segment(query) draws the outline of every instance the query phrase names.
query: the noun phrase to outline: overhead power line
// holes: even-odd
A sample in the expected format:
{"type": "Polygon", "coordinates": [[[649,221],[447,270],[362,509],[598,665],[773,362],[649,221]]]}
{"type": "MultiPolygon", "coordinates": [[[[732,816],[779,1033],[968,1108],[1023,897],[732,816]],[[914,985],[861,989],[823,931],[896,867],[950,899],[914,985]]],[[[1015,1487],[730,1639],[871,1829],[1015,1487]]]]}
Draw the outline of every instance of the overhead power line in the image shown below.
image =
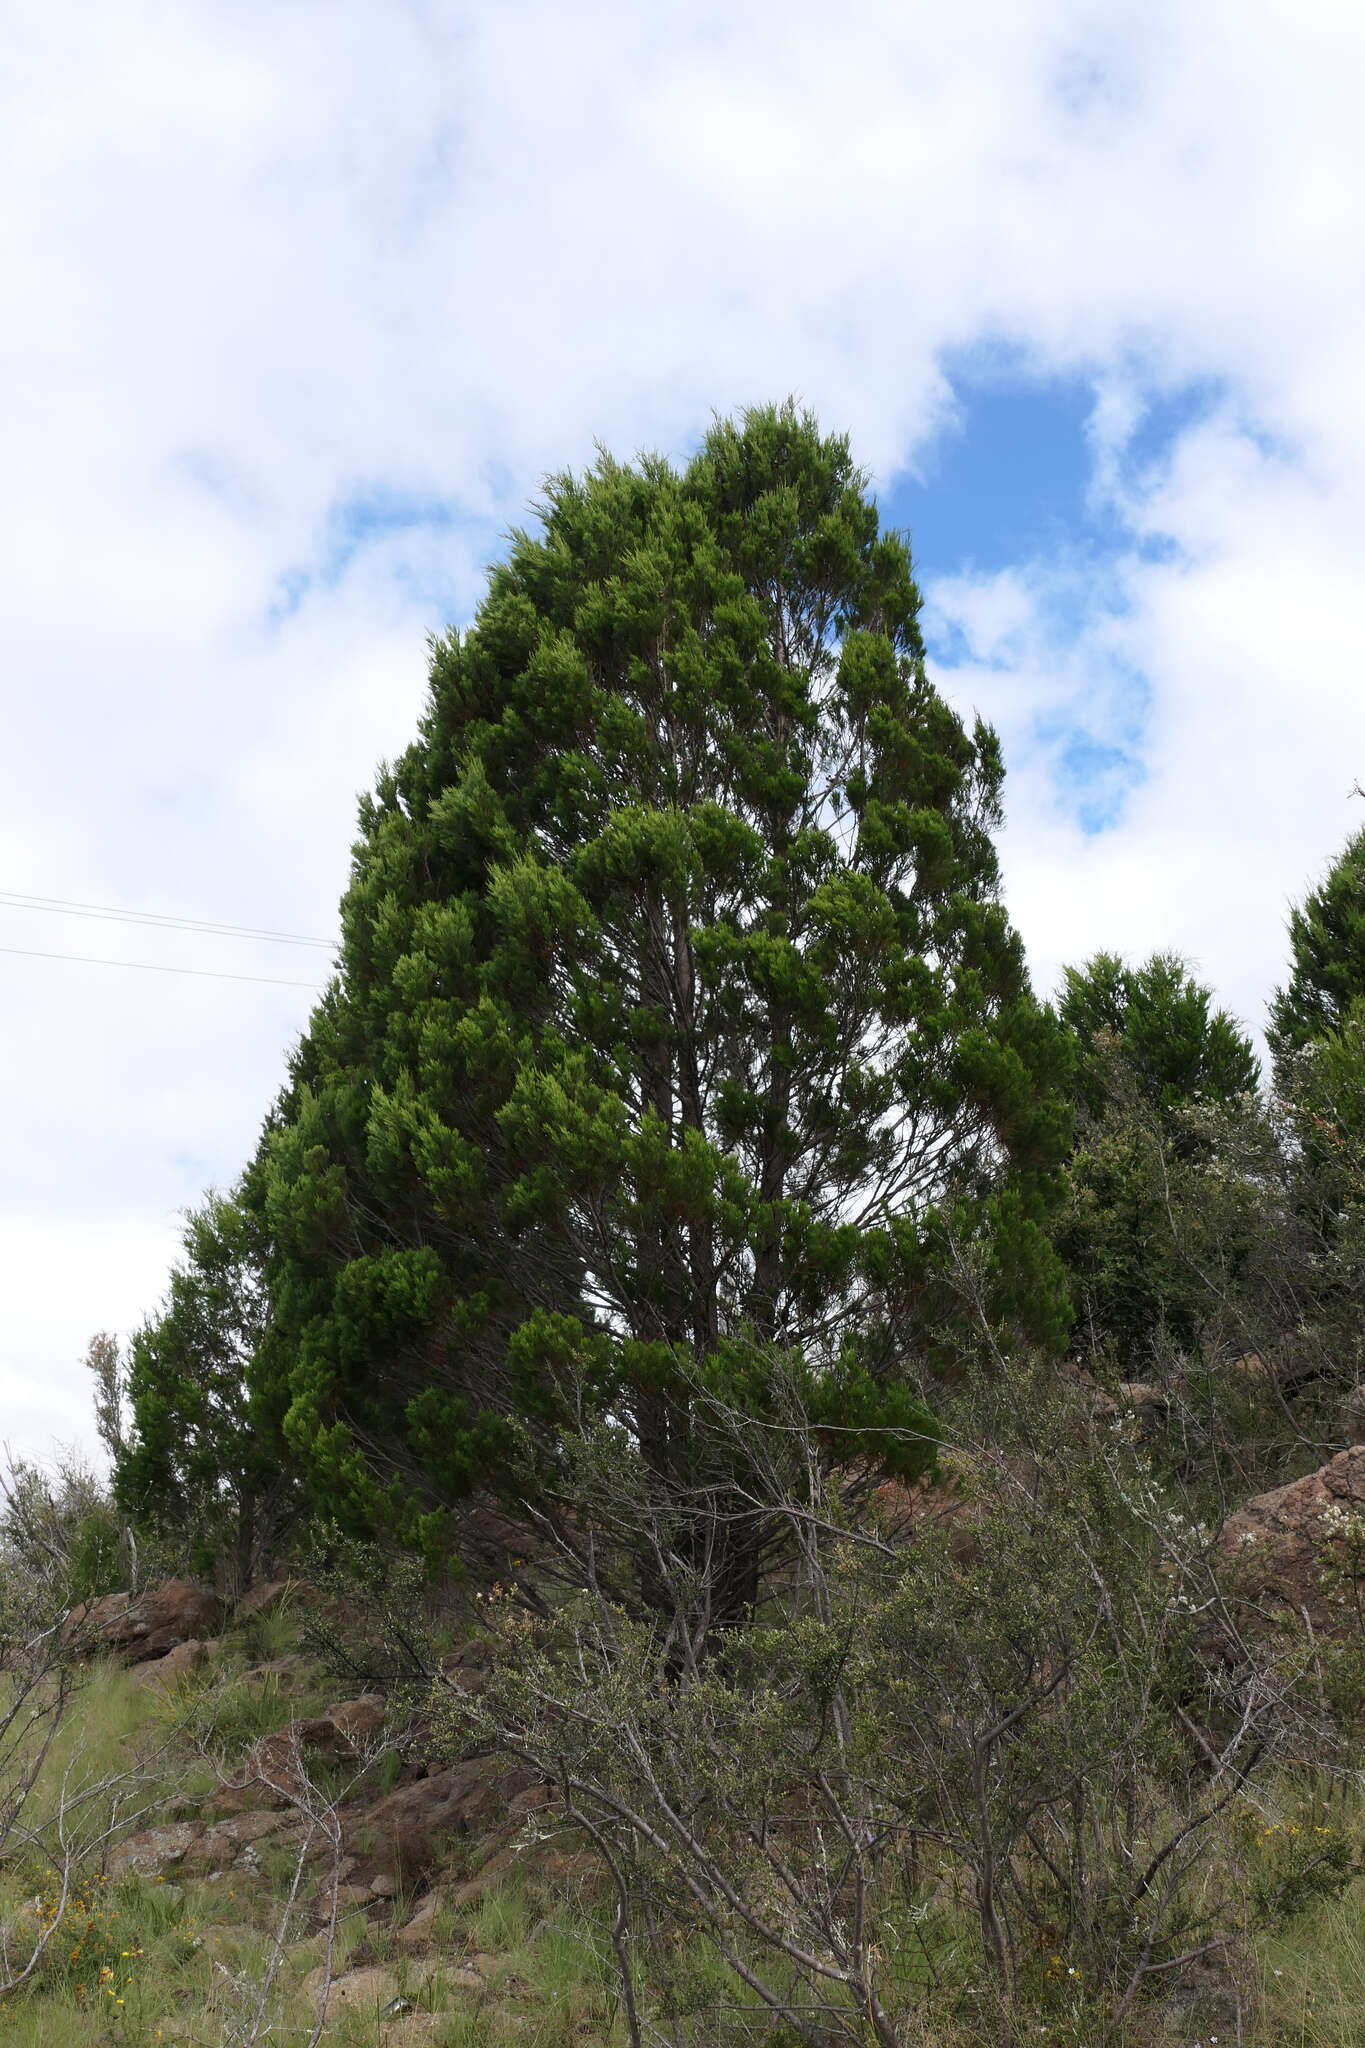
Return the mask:
{"type": "Polygon", "coordinates": [[[55,914],[80,916],[101,921],[115,921],[154,929],[177,930],[336,950],[336,942],[309,935],[290,934],[272,930],[152,912],[135,911],[124,908],[34,895],[0,889],[0,907],[43,911],[55,914]]]}
{"type": "Polygon", "coordinates": [[[97,956],[81,956],[1,946],[0,953],[23,957],[49,959],[190,976],[197,978],[210,978],[307,989],[319,992],[323,985],[283,979],[149,963],[108,959],[97,956]]]}

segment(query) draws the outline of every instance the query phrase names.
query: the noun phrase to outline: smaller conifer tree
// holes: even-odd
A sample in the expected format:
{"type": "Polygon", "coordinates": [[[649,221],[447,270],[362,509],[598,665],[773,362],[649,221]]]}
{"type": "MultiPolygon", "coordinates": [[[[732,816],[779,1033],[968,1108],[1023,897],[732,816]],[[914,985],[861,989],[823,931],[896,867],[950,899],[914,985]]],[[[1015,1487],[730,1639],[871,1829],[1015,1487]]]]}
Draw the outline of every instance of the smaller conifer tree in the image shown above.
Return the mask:
{"type": "Polygon", "coordinates": [[[1345,1027],[1353,1004],[1365,995],[1365,833],[1364,829],[1352,837],[1320,883],[1290,915],[1291,970],[1287,983],[1273,998],[1267,1037],[1276,1062],[1277,1078],[1283,1077],[1288,1056],[1345,1027]]]}
{"type": "Polygon", "coordinates": [[[1176,955],[1159,952],[1137,968],[1103,952],[1080,968],[1067,968],[1059,1009],[1073,1036],[1078,1127],[1058,1241],[1072,1277],[1081,1348],[1131,1380],[1159,1371],[1158,1356],[1164,1342],[1185,1348],[1195,1340],[1205,1295],[1173,1243],[1169,1210],[1173,1173],[1185,1182],[1204,1165],[1207,1146],[1188,1112],[1236,1102],[1256,1091],[1260,1069],[1250,1038],[1176,955]]]}
{"type": "Polygon", "coordinates": [[[174,1535],[188,1546],[201,1570],[227,1561],[243,1586],[270,1557],[297,1491],[297,1482],[282,1465],[280,1437],[251,1391],[250,1374],[264,1331],[267,1312],[259,1232],[249,1209],[236,1197],[212,1194],[185,1220],[183,1261],[173,1270],[162,1310],[133,1335],[125,1388],[132,1425],[116,1446],[115,1500],[137,1525],[174,1535]]]}
{"type": "Polygon", "coordinates": [[[1131,967],[1114,954],[1099,953],[1082,968],[1066,968],[1059,1011],[1076,1040],[1077,1074],[1083,1098],[1093,1111],[1102,1105],[1104,1064],[1116,1054],[1123,1060],[1146,1101],[1164,1115],[1194,1103],[1223,1102],[1256,1089],[1260,1069],[1250,1038],[1226,1010],[1212,1008],[1212,994],[1174,953],[1157,953],[1139,967],[1131,967]]]}

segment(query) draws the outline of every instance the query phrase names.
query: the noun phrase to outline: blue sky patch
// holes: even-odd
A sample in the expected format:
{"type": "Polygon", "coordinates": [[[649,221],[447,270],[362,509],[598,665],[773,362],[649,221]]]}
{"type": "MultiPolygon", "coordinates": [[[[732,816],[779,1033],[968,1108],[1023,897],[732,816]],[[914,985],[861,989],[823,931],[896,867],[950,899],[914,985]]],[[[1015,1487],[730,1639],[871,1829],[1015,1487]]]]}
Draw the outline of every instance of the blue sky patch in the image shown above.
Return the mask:
{"type": "MultiPolygon", "coordinates": [[[[1097,388],[1087,375],[1041,376],[1007,350],[972,351],[945,365],[956,403],[952,416],[917,456],[916,465],[879,495],[883,519],[908,531],[921,585],[961,577],[980,582],[1013,571],[1032,599],[1031,630],[1064,657],[1083,644],[1087,629],[1123,610],[1122,567],[1135,557],[1164,557],[1174,545],[1161,536],[1137,535],[1124,517],[1123,496],[1167,462],[1179,438],[1226,399],[1225,387],[1211,379],[1145,392],[1131,431],[1115,452],[1117,490],[1103,487],[1095,431],[1097,388]]],[[[1093,682],[1098,733],[1089,729],[1083,705],[1039,706],[1034,737],[1050,756],[1057,799],[1088,835],[1118,824],[1127,793],[1145,777],[1142,755],[1151,688],[1139,672],[1116,674],[1111,656],[1099,662],[1093,682]]],[[[991,655],[970,647],[952,618],[931,622],[930,657],[949,668],[971,659],[1008,670],[1016,655],[1007,637],[991,655]]]]}
{"type": "MultiPolygon", "coordinates": [[[[1096,384],[1086,375],[1040,376],[1010,350],[970,350],[944,364],[956,403],[953,415],[917,454],[913,470],[895,478],[879,499],[886,522],[908,529],[918,573],[925,581],[936,575],[989,572],[1043,558],[1113,555],[1139,546],[1110,497],[1098,490],[1092,425],[1097,399],[1096,384]]],[[[1150,387],[1120,458],[1121,478],[1130,484],[1167,459],[1180,436],[1214,411],[1227,394],[1219,380],[1200,378],[1175,387],[1150,387]]]]}
{"type": "Polygon", "coordinates": [[[1086,431],[1095,401],[1090,383],[1078,378],[1014,384],[954,382],[959,412],[919,454],[916,475],[902,476],[880,498],[885,521],[908,531],[919,577],[997,570],[1067,549],[1092,536],[1094,523],[1086,505],[1094,467],[1086,431]]]}

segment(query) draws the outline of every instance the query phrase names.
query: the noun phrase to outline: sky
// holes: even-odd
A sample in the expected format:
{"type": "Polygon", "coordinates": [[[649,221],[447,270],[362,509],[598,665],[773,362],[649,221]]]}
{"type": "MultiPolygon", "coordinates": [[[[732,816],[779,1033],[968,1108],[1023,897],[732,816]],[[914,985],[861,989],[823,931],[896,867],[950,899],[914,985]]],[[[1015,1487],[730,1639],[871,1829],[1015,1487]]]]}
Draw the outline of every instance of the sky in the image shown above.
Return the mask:
{"type": "Polygon", "coordinates": [[[935,678],[957,708],[995,722],[1007,751],[1004,886],[1041,990],[1102,945],[1134,957],[1175,947],[1254,1030],[1285,963],[1285,913],[1365,816],[1365,632],[1359,595],[1365,552],[1365,9],[1331,0],[1016,0],[546,4],[546,0],[9,0],[0,23],[0,678],[5,722],[0,761],[0,1441],[30,1456],[91,1438],[82,1356],[94,1330],[131,1331],[162,1294],[185,1208],[247,1158],[327,963],[325,950],[20,905],[23,895],[325,939],[333,935],[360,790],[412,734],[423,696],[427,633],[470,618],[484,577],[548,471],[646,448],[686,452],[714,413],[792,393],[851,438],[887,518],[911,533],[935,678]]]}

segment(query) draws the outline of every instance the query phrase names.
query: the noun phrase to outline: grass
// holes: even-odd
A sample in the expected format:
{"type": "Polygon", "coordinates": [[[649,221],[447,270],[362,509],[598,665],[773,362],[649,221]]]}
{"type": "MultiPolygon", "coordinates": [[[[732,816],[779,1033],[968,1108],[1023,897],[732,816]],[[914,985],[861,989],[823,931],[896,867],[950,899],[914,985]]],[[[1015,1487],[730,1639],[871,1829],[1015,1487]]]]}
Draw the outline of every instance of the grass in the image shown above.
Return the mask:
{"type": "Polygon", "coordinates": [[[1336,1899],[1326,1900],[1296,1916],[1278,1931],[1261,1936],[1254,1948],[1265,2048],[1365,2048],[1365,1876],[1360,1876],[1336,1899]]]}

